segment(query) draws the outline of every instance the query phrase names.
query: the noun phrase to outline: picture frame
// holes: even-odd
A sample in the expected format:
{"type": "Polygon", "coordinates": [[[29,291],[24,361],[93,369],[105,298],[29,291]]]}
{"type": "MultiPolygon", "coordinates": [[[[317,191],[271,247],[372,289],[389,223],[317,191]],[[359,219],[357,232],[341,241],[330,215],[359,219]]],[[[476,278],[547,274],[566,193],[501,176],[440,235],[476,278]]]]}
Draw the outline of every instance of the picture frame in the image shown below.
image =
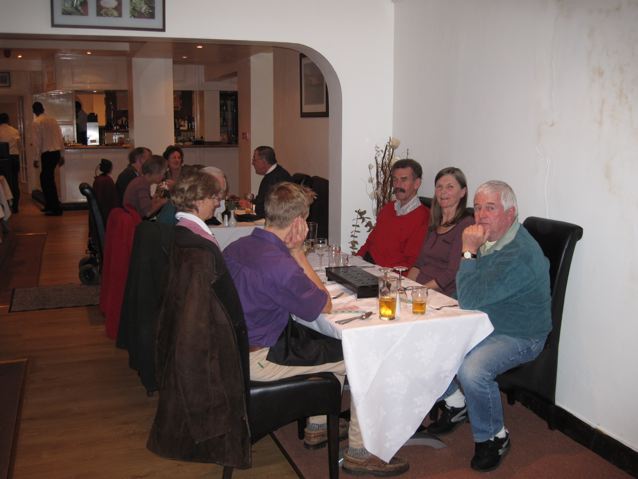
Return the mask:
{"type": "Polygon", "coordinates": [[[0,72],[0,87],[11,87],[11,79],[10,72],[6,71],[2,71],[4,72],[0,72]]]}
{"type": "Polygon", "coordinates": [[[329,117],[329,102],[327,85],[320,69],[306,56],[301,53],[299,58],[300,72],[300,117],[329,117]]]}
{"type": "Polygon", "coordinates": [[[165,31],[165,0],[51,0],[51,27],[70,28],[89,28],[135,30],[165,31]]]}

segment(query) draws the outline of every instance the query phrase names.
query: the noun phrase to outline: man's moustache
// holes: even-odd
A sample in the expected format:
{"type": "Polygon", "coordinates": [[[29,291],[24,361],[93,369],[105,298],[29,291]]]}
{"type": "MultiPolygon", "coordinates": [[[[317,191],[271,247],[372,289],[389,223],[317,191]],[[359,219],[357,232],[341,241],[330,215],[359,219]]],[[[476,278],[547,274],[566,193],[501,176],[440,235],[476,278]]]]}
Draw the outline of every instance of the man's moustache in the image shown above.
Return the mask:
{"type": "Polygon", "coordinates": [[[404,193],[406,192],[405,189],[399,188],[394,188],[393,191],[393,193],[395,193],[399,192],[404,193]]]}

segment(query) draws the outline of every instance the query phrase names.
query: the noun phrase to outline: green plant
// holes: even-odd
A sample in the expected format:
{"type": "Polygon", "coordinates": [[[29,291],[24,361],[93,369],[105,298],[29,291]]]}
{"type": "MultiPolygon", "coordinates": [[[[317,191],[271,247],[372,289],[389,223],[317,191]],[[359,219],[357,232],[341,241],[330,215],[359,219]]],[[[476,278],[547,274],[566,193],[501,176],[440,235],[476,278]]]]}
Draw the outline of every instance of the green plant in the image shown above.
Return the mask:
{"type": "Polygon", "coordinates": [[[367,210],[357,209],[355,212],[355,216],[353,219],[349,245],[350,245],[350,250],[353,255],[358,251],[359,247],[358,237],[361,231],[361,229],[363,226],[368,234],[373,228],[373,224],[371,218],[367,214],[367,210]]]}

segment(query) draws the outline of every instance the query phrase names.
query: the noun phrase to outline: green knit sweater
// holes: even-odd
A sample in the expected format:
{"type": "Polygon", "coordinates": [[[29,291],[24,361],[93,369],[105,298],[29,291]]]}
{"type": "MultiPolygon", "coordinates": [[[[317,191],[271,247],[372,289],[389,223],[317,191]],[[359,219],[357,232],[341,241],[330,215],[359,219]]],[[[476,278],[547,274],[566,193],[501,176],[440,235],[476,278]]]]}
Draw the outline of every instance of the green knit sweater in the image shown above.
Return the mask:
{"type": "Polygon", "coordinates": [[[535,240],[523,226],[515,223],[510,230],[514,234],[512,239],[504,245],[497,244],[487,252],[480,251],[477,260],[462,260],[456,278],[459,304],[464,309],[480,310],[487,313],[494,327],[494,334],[504,334],[515,337],[536,338],[545,338],[552,328],[549,270],[549,262],[535,240]]]}

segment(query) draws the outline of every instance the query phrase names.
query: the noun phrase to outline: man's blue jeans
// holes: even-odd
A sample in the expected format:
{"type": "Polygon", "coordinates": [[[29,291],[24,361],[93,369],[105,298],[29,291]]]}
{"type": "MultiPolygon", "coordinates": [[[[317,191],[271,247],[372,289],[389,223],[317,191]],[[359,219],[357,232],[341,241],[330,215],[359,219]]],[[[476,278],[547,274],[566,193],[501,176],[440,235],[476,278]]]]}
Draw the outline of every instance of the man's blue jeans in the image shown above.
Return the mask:
{"type": "Polygon", "coordinates": [[[489,440],[497,434],[504,426],[503,411],[498,384],[495,379],[498,375],[519,365],[535,359],[544,348],[545,338],[520,338],[499,334],[489,336],[471,350],[466,356],[455,378],[450,385],[443,397],[447,397],[457,390],[460,384],[466,399],[469,417],[475,442],[483,442],[489,440]]]}

